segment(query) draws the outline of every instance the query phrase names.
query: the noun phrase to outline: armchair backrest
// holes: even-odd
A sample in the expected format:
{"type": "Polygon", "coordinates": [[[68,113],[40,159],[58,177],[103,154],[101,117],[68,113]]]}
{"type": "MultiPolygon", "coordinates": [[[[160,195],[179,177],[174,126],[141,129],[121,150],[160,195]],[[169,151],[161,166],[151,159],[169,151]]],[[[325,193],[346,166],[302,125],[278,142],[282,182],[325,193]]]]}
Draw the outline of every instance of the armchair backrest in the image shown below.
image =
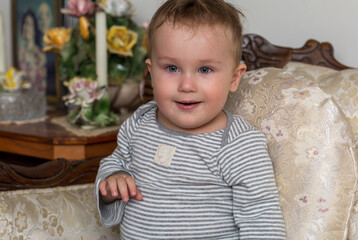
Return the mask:
{"type": "Polygon", "coordinates": [[[292,74],[281,69],[271,68],[264,68],[247,72],[242,79],[238,91],[230,95],[225,108],[230,112],[241,115],[253,125],[267,136],[268,142],[268,149],[271,156],[281,200],[281,205],[286,225],[287,239],[346,239],[348,234],[348,225],[355,198],[355,192],[357,179],[356,158],[352,129],[347,119],[330,95],[326,94],[317,84],[313,83],[302,76],[292,74]]]}

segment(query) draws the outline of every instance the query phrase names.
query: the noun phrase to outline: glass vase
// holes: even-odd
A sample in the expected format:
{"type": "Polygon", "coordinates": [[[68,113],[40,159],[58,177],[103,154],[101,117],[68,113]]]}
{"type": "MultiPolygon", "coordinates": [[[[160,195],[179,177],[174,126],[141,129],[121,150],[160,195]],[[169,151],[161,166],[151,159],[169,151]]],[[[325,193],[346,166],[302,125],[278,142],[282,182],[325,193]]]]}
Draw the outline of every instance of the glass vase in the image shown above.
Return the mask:
{"type": "Polygon", "coordinates": [[[21,121],[35,119],[43,117],[46,113],[47,106],[45,92],[34,89],[24,89],[19,91],[9,92],[0,92],[0,121],[21,121]]]}

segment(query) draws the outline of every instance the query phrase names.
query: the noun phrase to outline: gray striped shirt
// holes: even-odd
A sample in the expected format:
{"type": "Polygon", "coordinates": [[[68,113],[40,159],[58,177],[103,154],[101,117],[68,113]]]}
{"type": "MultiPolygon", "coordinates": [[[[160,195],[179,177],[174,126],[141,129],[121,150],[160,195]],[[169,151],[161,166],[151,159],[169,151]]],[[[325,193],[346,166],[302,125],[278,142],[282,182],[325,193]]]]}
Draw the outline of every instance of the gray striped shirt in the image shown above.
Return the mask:
{"type": "Polygon", "coordinates": [[[256,130],[240,117],[227,113],[228,123],[226,128],[212,133],[194,134],[189,134],[173,131],[158,123],[156,119],[157,104],[153,101],[141,107],[127,120],[123,124],[118,134],[118,146],[113,154],[103,159],[97,175],[95,191],[102,224],[107,227],[120,224],[122,239],[129,239],[242,239],[285,239],[285,229],[271,162],[267,152],[266,140],[263,134],[256,130]],[[126,204],[119,200],[109,204],[103,204],[99,199],[98,185],[100,181],[120,171],[126,171],[134,177],[138,188],[143,196],[143,201],[132,199],[126,204]]]}

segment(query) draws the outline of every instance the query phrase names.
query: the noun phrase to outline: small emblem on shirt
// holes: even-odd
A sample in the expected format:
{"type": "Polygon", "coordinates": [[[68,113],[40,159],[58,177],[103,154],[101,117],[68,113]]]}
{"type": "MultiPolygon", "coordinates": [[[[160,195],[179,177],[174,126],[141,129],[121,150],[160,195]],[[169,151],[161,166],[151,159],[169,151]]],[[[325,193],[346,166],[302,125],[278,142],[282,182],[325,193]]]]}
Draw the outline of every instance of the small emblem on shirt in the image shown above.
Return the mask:
{"type": "Polygon", "coordinates": [[[160,165],[169,167],[171,164],[172,159],[176,150],[176,148],[175,147],[164,144],[160,144],[157,150],[154,160],[155,163],[160,165]]]}

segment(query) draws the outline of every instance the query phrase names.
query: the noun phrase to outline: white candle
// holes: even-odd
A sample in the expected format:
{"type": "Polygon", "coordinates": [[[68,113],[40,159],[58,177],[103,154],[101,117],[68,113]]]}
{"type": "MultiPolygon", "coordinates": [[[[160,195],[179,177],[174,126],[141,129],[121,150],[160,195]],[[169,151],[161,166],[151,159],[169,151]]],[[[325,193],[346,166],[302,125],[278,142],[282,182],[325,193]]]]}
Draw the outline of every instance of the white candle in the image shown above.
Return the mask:
{"type": "Polygon", "coordinates": [[[96,14],[95,18],[96,24],[96,69],[98,85],[101,86],[107,86],[107,60],[107,54],[106,33],[106,13],[102,11],[97,11],[96,14]]]}
{"type": "Polygon", "coordinates": [[[0,11],[0,73],[5,73],[6,71],[6,65],[5,42],[4,24],[2,13],[0,11]]]}

